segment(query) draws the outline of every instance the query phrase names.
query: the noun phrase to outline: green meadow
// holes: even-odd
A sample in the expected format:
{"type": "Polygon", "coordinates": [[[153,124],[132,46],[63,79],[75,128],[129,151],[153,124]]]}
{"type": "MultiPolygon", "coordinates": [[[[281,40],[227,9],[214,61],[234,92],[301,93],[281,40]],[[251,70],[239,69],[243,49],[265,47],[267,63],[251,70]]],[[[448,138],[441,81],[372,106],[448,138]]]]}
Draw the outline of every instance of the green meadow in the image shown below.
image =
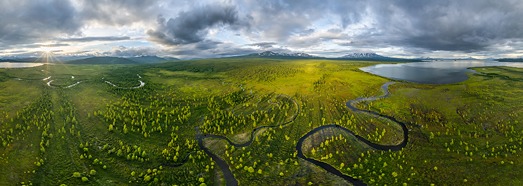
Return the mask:
{"type": "MultiPolygon", "coordinates": [[[[404,139],[401,127],[393,120],[347,109],[346,102],[357,98],[378,96],[382,94],[381,86],[391,80],[363,72],[359,68],[382,63],[359,61],[233,58],[179,61],[150,65],[75,65],[55,64],[29,68],[11,69],[0,69],[0,185],[226,185],[231,179],[209,152],[224,161],[239,185],[348,185],[352,183],[298,156],[297,145],[300,138],[317,127],[334,124],[349,130],[375,144],[396,145],[404,139]]],[[[306,157],[328,164],[344,174],[370,185],[523,185],[523,151],[523,69],[508,67],[474,68],[477,73],[469,74],[469,79],[460,83],[441,85],[424,85],[399,81],[389,86],[390,96],[382,99],[360,102],[355,107],[388,116],[407,124],[409,139],[407,145],[399,151],[376,150],[346,131],[334,128],[326,128],[308,137],[300,148],[306,157]]]]}

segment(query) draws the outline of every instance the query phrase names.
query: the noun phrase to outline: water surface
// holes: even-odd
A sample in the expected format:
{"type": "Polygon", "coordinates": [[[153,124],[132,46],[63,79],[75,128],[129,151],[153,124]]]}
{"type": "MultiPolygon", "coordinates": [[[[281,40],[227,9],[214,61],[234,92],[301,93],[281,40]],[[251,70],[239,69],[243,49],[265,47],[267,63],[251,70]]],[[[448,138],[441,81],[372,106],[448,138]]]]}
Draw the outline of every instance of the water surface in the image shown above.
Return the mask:
{"type": "Polygon", "coordinates": [[[397,80],[403,80],[411,82],[429,84],[445,84],[461,82],[468,79],[467,73],[473,73],[474,71],[467,68],[476,67],[501,66],[506,66],[523,68],[523,63],[511,62],[500,62],[476,60],[460,60],[458,61],[443,61],[421,62],[410,63],[388,64],[380,64],[361,68],[363,71],[384,77],[397,80]]]}
{"type": "Polygon", "coordinates": [[[34,67],[44,65],[44,63],[26,63],[10,62],[0,62],[0,68],[21,68],[34,67]]]}

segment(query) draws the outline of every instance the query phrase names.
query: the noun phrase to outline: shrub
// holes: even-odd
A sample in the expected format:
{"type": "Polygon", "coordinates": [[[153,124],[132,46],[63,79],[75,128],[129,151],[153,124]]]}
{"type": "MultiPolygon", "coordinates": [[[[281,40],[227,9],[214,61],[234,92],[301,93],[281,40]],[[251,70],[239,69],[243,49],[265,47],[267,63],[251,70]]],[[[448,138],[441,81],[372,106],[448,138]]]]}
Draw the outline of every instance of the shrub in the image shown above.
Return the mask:
{"type": "Polygon", "coordinates": [[[74,172],[73,175],[73,177],[78,177],[76,178],[81,177],[81,174],[78,172],[74,172]]]}

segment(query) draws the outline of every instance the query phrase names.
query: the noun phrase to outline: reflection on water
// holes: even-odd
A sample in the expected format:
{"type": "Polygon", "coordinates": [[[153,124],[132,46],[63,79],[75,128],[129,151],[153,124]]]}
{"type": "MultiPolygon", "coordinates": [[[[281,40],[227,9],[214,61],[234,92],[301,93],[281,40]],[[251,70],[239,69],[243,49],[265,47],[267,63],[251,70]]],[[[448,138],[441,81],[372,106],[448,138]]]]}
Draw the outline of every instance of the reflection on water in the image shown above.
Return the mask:
{"type": "Polygon", "coordinates": [[[411,63],[389,64],[380,64],[373,66],[361,68],[361,70],[377,75],[398,80],[402,80],[419,83],[434,84],[444,84],[460,82],[468,79],[467,72],[472,72],[472,70],[466,69],[472,67],[497,66],[506,66],[523,68],[523,63],[500,62],[472,60],[470,61],[446,61],[424,62],[411,63]]]}
{"type": "Polygon", "coordinates": [[[0,68],[19,68],[34,67],[43,65],[45,63],[25,63],[9,62],[0,62],[0,68]]]}

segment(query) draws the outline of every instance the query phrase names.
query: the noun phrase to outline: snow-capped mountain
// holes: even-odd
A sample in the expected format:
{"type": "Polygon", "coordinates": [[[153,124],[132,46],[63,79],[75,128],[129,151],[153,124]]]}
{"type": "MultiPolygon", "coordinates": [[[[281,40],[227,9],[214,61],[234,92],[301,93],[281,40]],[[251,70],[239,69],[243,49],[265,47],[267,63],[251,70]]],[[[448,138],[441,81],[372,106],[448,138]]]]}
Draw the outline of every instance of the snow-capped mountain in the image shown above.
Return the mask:
{"type": "Polygon", "coordinates": [[[351,54],[345,55],[339,58],[348,59],[376,59],[383,58],[387,58],[389,57],[382,56],[375,53],[353,53],[351,54]]]}
{"type": "Polygon", "coordinates": [[[346,55],[341,57],[335,58],[329,58],[311,55],[306,53],[289,53],[269,51],[265,51],[263,52],[250,54],[243,56],[235,56],[238,57],[243,57],[262,58],[266,58],[289,59],[327,59],[344,60],[348,60],[371,61],[395,61],[404,62],[421,61],[416,59],[411,59],[393,58],[379,55],[375,53],[354,53],[346,55]]]}
{"type": "Polygon", "coordinates": [[[267,51],[263,51],[265,52],[250,54],[246,56],[255,57],[261,57],[278,58],[319,58],[319,57],[304,53],[287,53],[279,52],[267,51]]]}
{"type": "Polygon", "coordinates": [[[338,58],[338,59],[347,60],[353,60],[372,61],[388,61],[407,62],[413,62],[422,61],[419,59],[412,59],[396,58],[384,56],[374,53],[353,53],[338,58]]]}

